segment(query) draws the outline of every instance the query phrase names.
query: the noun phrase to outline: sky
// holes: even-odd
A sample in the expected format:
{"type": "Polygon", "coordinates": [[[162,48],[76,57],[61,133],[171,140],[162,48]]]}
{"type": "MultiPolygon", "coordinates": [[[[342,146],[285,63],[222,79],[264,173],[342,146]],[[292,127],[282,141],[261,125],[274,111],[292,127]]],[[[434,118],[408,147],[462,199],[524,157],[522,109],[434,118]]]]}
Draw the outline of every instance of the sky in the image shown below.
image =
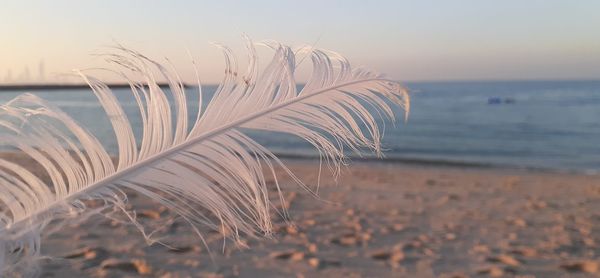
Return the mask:
{"type": "Polygon", "coordinates": [[[105,66],[101,59],[91,54],[104,52],[117,42],[159,59],[169,56],[186,81],[193,80],[193,70],[187,50],[189,49],[197,63],[203,83],[217,83],[221,78],[223,59],[219,51],[209,42],[219,42],[232,47],[241,58],[245,55],[241,35],[246,34],[254,40],[273,39],[292,45],[309,44],[341,53],[355,65],[365,66],[386,74],[391,78],[403,81],[432,80],[581,79],[600,79],[600,1],[511,0],[401,1],[311,1],[256,0],[252,1],[157,1],[147,0],[117,1],[113,0],[93,1],[22,1],[4,0],[0,9],[0,81],[52,82],[60,80],[73,69],[105,66]]]}

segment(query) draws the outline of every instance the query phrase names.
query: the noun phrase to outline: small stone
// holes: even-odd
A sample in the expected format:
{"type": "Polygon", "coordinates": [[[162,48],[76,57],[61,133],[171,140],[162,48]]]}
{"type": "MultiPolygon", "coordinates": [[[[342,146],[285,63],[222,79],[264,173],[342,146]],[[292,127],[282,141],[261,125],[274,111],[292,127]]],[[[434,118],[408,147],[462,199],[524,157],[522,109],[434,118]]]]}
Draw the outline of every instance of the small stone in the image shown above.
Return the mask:
{"type": "Polygon", "coordinates": [[[162,212],[168,211],[168,208],[164,206],[160,205],[162,206],[159,206],[158,211],[160,213],[164,213],[162,212]]]}
{"type": "Polygon", "coordinates": [[[508,221],[508,222],[513,225],[519,227],[526,227],[527,225],[527,224],[525,220],[521,218],[517,218],[513,219],[508,221]]]}
{"type": "Polygon", "coordinates": [[[357,245],[359,241],[359,240],[356,235],[352,234],[347,234],[338,238],[334,238],[331,242],[337,244],[345,246],[350,246],[357,245]]]}
{"type": "Polygon", "coordinates": [[[70,259],[84,258],[86,260],[90,260],[99,258],[103,257],[107,257],[106,256],[108,252],[104,249],[100,247],[96,247],[98,248],[87,248],[76,251],[70,254],[64,256],[63,258],[70,259]]]}
{"type": "Polygon", "coordinates": [[[285,260],[290,259],[294,253],[295,252],[286,251],[282,251],[284,252],[273,252],[269,254],[269,257],[276,259],[280,259],[285,260]]]}
{"type": "Polygon", "coordinates": [[[441,206],[447,203],[448,203],[449,199],[450,199],[449,196],[445,195],[441,197],[434,202],[434,205],[437,206],[441,206]]]}
{"type": "Polygon", "coordinates": [[[417,249],[422,248],[424,244],[420,241],[416,240],[413,240],[413,241],[406,243],[403,248],[408,249],[417,249]]]}
{"type": "Polygon", "coordinates": [[[379,229],[379,233],[382,235],[388,235],[390,233],[390,229],[386,227],[382,227],[379,229]]]}
{"type": "Polygon", "coordinates": [[[441,278],[467,278],[469,277],[464,274],[459,272],[457,273],[444,273],[439,276],[441,278]]]}
{"type": "Polygon", "coordinates": [[[288,225],[286,228],[286,232],[291,235],[295,235],[298,234],[298,230],[296,226],[294,225],[288,225]]]}
{"type": "Polygon", "coordinates": [[[492,266],[492,267],[484,269],[479,271],[479,274],[489,275],[491,277],[501,277],[504,275],[504,271],[500,268],[496,266],[492,266]]]}
{"type": "MultiPolygon", "coordinates": [[[[68,259],[73,259],[82,257],[86,257],[87,255],[87,253],[94,252],[90,250],[92,249],[86,248],[87,249],[79,250],[78,250],[72,253],[68,254],[62,257],[68,259]]],[[[95,252],[94,253],[95,255],[95,252]]]]}
{"type": "Polygon", "coordinates": [[[356,237],[352,236],[345,236],[340,239],[340,243],[343,245],[354,245],[358,242],[357,241],[356,237]]]}
{"type": "Polygon", "coordinates": [[[371,240],[372,237],[370,233],[363,233],[362,236],[362,240],[366,242],[367,241],[371,240]]]}
{"type": "Polygon", "coordinates": [[[472,247],[471,251],[475,253],[489,253],[490,251],[489,247],[485,245],[479,244],[472,247]]]}
{"type": "Polygon", "coordinates": [[[348,223],[348,226],[352,228],[356,231],[358,232],[362,231],[363,228],[360,222],[361,221],[355,221],[348,223]]]}
{"type": "MultiPolygon", "coordinates": [[[[197,275],[199,276],[197,277],[215,278],[224,278],[226,277],[222,274],[217,273],[213,272],[199,272],[197,275]]],[[[169,277],[162,276],[161,278],[172,278],[181,277],[178,275],[174,275],[169,277]]]]}
{"type": "Polygon", "coordinates": [[[448,195],[450,200],[456,201],[461,199],[461,196],[457,194],[450,194],[448,195]]]}
{"type": "Polygon", "coordinates": [[[121,261],[114,259],[107,259],[100,264],[103,269],[116,269],[127,272],[133,272],[144,275],[146,274],[150,274],[152,271],[151,267],[147,264],[144,260],[136,259],[129,261],[121,261]]]}
{"type": "Polygon", "coordinates": [[[304,226],[314,226],[316,223],[317,222],[313,219],[306,219],[308,220],[304,220],[303,223],[304,226]]]}
{"type": "Polygon", "coordinates": [[[390,258],[390,261],[393,262],[399,262],[403,260],[404,260],[405,256],[403,252],[399,251],[395,251],[390,258]]]}
{"type": "Polygon", "coordinates": [[[536,209],[543,209],[547,207],[547,203],[543,201],[531,201],[529,205],[530,205],[531,208],[536,209]]]}
{"type": "Polygon", "coordinates": [[[399,250],[395,250],[392,252],[390,252],[383,250],[379,251],[376,251],[371,254],[370,257],[376,260],[385,261],[389,261],[389,263],[393,265],[404,260],[405,256],[403,252],[399,250]]]}
{"type": "Polygon", "coordinates": [[[591,233],[591,229],[588,227],[578,227],[578,231],[582,234],[581,235],[585,236],[589,236],[591,233]]]}
{"type": "Polygon", "coordinates": [[[310,253],[314,253],[313,254],[318,252],[318,248],[316,244],[312,243],[308,245],[307,248],[310,253]]]}
{"type": "Polygon", "coordinates": [[[521,264],[519,261],[512,257],[508,255],[503,255],[505,254],[494,257],[489,257],[488,260],[490,262],[501,263],[510,266],[517,266],[521,264]]]}
{"type": "Polygon", "coordinates": [[[304,259],[305,255],[303,252],[297,251],[285,251],[281,252],[273,252],[268,256],[275,259],[287,260],[294,261],[300,261],[304,259]]]}
{"type": "Polygon", "coordinates": [[[599,269],[599,265],[597,262],[593,261],[581,261],[579,262],[574,262],[561,265],[561,269],[562,268],[568,271],[577,272],[593,273],[597,273],[599,269]]]}
{"type": "Polygon", "coordinates": [[[432,249],[428,248],[424,248],[423,250],[423,254],[427,256],[432,257],[436,254],[435,253],[432,249]]]}
{"type": "Polygon", "coordinates": [[[513,254],[518,255],[525,257],[535,257],[537,254],[537,250],[527,247],[522,247],[512,251],[513,254]]]}
{"type": "Polygon", "coordinates": [[[305,255],[303,252],[295,252],[289,257],[290,261],[294,261],[295,262],[303,260],[305,255]]]}
{"type": "Polygon", "coordinates": [[[97,256],[97,252],[93,251],[88,251],[90,252],[85,252],[84,257],[84,259],[88,259],[87,260],[96,258],[97,256]]]}
{"type": "Polygon", "coordinates": [[[403,224],[397,223],[395,224],[394,224],[392,228],[393,228],[393,230],[397,232],[401,231],[405,229],[405,226],[403,224]]]}
{"type": "Polygon", "coordinates": [[[191,259],[188,259],[183,262],[184,265],[194,267],[198,267],[200,265],[200,261],[191,259]]]}
{"type": "Polygon", "coordinates": [[[584,239],[583,237],[583,241],[585,245],[589,247],[593,247],[595,246],[595,242],[593,238],[588,237],[585,237],[584,239]]]}
{"type": "Polygon", "coordinates": [[[136,268],[138,273],[143,275],[145,274],[149,274],[152,272],[152,268],[146,263],[146,261],[139,259],[133,259],[132,262],[136,268]]]}
{"type": "Polygon", "coordinates": [[[456,234],[452,233],[447,233],[445,236],[446,239],[451,241],[456,239],[457,238],[456,234]]]}
{"type": "Polygon", "coordinates": [[[316,268],[318,268],[320,265],[320,260],[317,258],[310,258],[309,260],[308,258],[308,263],[311,267],[316,268]]]}
{"type": "Polygon", "coordinates": [[[192,246],[177,246],[179,247],[175,247],[168,250],[168,252],[175,253],[187,253],[194,250],[194,247],[192,246]]]}
{"type": "Polygon", "coordinates": [[[390,259],[391,255],[391,253],[386,251],[378,251],[371,254],[371,258],[375,259],[376,260],[386,260],[390,259]]]}
{"type": "Polygon", "coordinates": [[[141,210],[136,212],[136,215],[141,218],[147,218],[155,220],[160,219],[160,213],[156,211],[150,210],[141,210]]]}

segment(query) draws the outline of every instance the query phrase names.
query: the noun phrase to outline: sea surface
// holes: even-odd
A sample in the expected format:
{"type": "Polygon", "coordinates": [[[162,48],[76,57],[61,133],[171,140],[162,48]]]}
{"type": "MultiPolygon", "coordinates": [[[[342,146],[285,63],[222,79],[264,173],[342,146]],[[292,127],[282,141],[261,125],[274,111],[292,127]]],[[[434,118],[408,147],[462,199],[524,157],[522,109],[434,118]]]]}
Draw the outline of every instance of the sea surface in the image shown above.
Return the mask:
{"type": "MultiPolygon", "coordinates": [[[[411,90],[412,102],[410,116],[405,123],[403,113],[399,110],[395,128],[387,122],[383,142],[386,149],[384,161],[404,161],[481,166],[494,166],[541,169],[595,173],[600,170],[600,81],[497,81],[491,82],[413,82],[404,84],[411,90]]],[[[59,106],[97,136],[112,151],[116,151],[116,143],[113,132],[106,116],[91,91],[79,89],[50,90],[32,92],[59,106]]],[[[310,145],[295,137],[254,131],[251,136],[278,154],[288,156],[317,157],[310,145]]],[[[135,127],[142,121],[137,113],[137,106],[128,90],[116,88],[115,92],[135,127]]],[[[190,104],[190,121],[196,118],[198,98],[193,87],[187,90],[190,104]]],[[[0,91],[0,104],[5,103],[23,91],[0,91]]],[[[210,98],[216,87],[207,86],[203,88],[205,103],[210,98]]]]}

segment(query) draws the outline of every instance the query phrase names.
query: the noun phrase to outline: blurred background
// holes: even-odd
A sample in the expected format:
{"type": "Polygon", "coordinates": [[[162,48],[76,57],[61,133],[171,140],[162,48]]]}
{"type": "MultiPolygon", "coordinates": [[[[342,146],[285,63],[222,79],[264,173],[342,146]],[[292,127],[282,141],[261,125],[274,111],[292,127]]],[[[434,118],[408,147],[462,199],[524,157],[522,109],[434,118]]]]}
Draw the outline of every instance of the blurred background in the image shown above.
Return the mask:
{"type": "MultiPolygon", "coordinates": [[[[108,66],[98,54],[110,52],[109,46],[120,43],[161,61],[168,56],[187,83],[194,86],[195,78],[191,60],[196,60],[207,99],[221,80],[224,66],[222,55],[210,42],[218,42],[232,47],[238,55],[242,71],[246,63],[242,34],[246,34],[255,40],[274,39],[290,45],[306,44],[336,51],[344,55],[356,66],[366,66],[386,74],[389,78],[401,81],[411,90],[413,103],[409,121],[397,120],[398,129],[388,128],[384,140],[386,159],[430,163],[504,166],[587,172],[592,173],[600,169],[600,148],[596,142],[600,136],[600,67],[599,3],[594,1],[497,1],[446,1],[378,1],[371,3],[360,1],[218,1],[104,1],[98,2],[48,1],[7,1],[0,11],[0,100],[4,102],[25,91],[34,91],[55,102],[93,130],[98,130],[102,140],[113,149],[115,143],[108,122],[104,121],[101,108],[88,89],[30,87],[36,84],[82,84],[81,80],[70,75],[72,69],[84,69],[108,66]]],[[[256,133],[255,138],[284,156],[315,156],[309,146],[289,137],[256,133]]],[[[106,82],[121,83],[120,78],[102,71],[92,73],[106,82]]],[[[125,90],[117,89],[126,107],[135,108],[125,90]]],[[[306,71],[299,71],[298,82],[302,83],[308,76],[306,71]]],[[[262,62],[268,61],[269,50],[261,50],[262,62]]],[[[131,119],[139,121],[133,109],[131,119]]]]}

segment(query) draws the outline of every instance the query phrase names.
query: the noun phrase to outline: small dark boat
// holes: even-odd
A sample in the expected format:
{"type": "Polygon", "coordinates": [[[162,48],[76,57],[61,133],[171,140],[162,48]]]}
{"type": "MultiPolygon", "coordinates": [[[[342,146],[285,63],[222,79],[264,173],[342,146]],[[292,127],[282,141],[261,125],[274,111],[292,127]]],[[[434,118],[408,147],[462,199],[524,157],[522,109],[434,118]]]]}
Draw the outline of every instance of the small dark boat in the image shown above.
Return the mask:
{"type": "Polygon", "coordinates": [[[508,97],[503,99],[504,98],[496,97],[491,97],[489,98],[488,99],[488,103],[489,105],[506,104],[512,104],[516,103],[516,100],[513,98],[508,97]]]}
{"type": "Polygon", "coordinates": [[[498,97],[490,97],[488,100],[488,104],[492,105],[493,104],[500,104],[502,103],[502,99],[498,97]]]}

